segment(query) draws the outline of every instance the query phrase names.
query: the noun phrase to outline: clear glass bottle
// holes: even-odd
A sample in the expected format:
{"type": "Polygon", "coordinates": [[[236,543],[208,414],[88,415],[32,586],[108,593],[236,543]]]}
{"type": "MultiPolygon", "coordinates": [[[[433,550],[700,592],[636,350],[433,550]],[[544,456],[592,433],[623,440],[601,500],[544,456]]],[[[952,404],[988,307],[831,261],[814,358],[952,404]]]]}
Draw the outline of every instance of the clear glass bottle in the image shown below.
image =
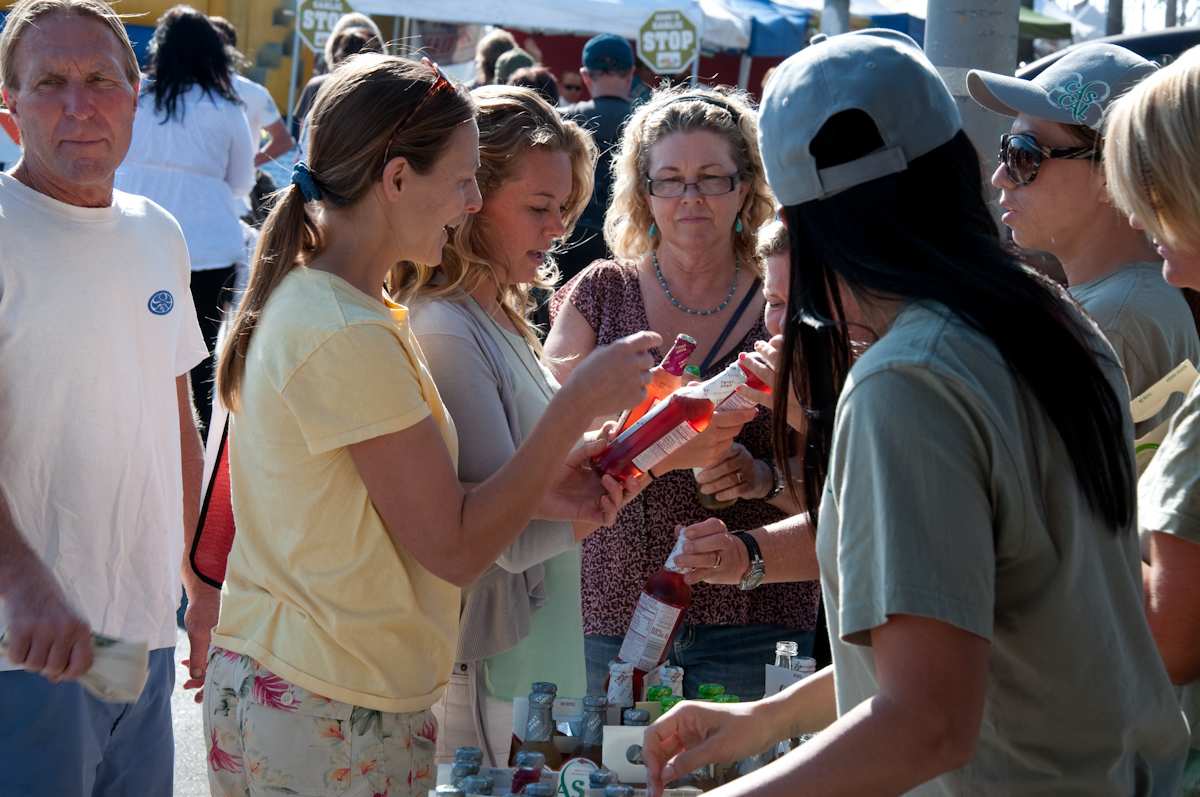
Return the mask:
{"type": "MultiPolygon", "coordinates": [[[[510,749],[507,761],[508,766],[512,767],[516,766],[516,755],[524,746],[524,740],[528,737],[522,734],[522,730],[516,725],[518,718],[514,716],[514,722],[513,737],[510,743],[510,749]]],[[[557,685],[552,682],[532,682],[529,705],[532,706],[533,694],[545,693],[551,695],[551,706],[557,696],[557,685]]],[[[554,723],[551,715],[551,738],[554,734],[554,723]]],[[[528,733],[526,728],[523,732],[528,733]]]]}
{"type": "Polygon", "coordinates": [[[603,731],[605,723],[608,702],[604,696],[589,695],[584,698],[583,703],[584,716],[579,755],[592,761],[598,766],[602,766],[603,731]]]}
{"type": "Polygon", "coordinates": [[[794,641],[778,641],[776,644],[776,657],[775,666],[791,670],[792,669],[794,660],[798,654],[798,644],[794,641]]]}
{"type": "Polygon", "coordinates": [[[560,768],[562,763],[562,756],[553,740],[554,724],[552,714],[556,694],[547,690],[532,692],[529,698],[529,711],[526,729],[526,734],[521,746],[521,751],[538,752],[544,756],[544,765],[556,770],[560,768]]]}

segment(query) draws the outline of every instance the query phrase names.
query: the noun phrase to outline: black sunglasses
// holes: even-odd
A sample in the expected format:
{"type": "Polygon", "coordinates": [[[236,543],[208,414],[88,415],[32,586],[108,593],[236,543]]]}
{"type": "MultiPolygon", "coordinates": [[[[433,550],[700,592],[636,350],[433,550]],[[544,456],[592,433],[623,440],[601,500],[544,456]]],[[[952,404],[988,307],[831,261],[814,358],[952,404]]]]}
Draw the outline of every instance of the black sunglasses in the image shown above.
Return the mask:
{"type": "Polygon", "coordinates": [[[1036,179],[1042,162],[1047,159],[1077,160],[1082,159],[1100,159],[1100,151],[1093,146],[1082,146],[1053,148],[1041,145],[1031,133],[1002,134],[999,161],[1003,165],[1010,180],[1021,186],[1029,185],[1036,179]]]}

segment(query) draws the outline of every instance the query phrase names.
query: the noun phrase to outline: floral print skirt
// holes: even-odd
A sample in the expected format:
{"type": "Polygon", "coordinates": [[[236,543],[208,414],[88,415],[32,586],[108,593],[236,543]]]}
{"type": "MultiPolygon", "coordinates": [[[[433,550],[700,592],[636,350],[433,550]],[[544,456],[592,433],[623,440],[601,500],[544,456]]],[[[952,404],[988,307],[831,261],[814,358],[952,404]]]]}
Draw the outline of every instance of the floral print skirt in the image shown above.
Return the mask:
{"type": "Polygon", "coordinates": [[[204,695],[204,730],[206,737],[209,784],[213,797],[255,797],[284,794],[317,797],[327,795],[355,797],[423,797],[435,787],[436,771],[434,760],[438,728],[432,712],[388,713],[331,700],[280,678],[249,657],[219,648],[211,649],[204,695]]]}

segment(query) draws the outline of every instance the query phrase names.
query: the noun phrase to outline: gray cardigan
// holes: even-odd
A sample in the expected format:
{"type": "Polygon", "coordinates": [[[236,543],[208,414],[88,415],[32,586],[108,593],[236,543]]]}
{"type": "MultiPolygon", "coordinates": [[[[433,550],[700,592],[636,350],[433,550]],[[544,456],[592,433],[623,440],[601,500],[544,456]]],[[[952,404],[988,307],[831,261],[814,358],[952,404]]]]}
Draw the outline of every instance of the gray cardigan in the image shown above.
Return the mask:
{"type": "MultiPolygon", "coordinates": [[[[478,483],[487,479],[509,460],[523,439],[516,393],[517,383],[539,397],[547,385],[537,386],[526,369],[513,370],[505,353],[513,354],[497,327],[472,298],[465,296],[413,303],[410,307],[411,324],[427,360],[439,392],[457,428],[460,443],[459,476],[465,482],[478,483]]],[[[510,649],[528,635],[532,613],[545,602],[543,562],[577,545],[571,523],[535,519],[464,594],[457,661],[476,662],[510,649]]],[[[531,368],[538,367],[532,353],[528,353],[531,368]]],[[[558,388],[551,380],[548,389],[558,388]]]]}

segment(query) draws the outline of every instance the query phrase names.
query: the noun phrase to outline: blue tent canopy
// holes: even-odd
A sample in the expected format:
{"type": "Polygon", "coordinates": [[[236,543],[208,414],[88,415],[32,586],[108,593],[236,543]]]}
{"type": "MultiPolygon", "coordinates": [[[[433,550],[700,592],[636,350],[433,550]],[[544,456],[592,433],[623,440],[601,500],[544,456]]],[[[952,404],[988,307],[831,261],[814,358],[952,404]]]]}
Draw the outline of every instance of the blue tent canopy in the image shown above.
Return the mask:
{"type": "Polygon", "coordinates": [[[746,54],[753,57],[786,57],[803,48],[807,42],[812,14],[808,10],[782,5],[766,0],[721,0],[722,4],[739,17],[751,19],[751,31],[750,44],[746,54]]]}

